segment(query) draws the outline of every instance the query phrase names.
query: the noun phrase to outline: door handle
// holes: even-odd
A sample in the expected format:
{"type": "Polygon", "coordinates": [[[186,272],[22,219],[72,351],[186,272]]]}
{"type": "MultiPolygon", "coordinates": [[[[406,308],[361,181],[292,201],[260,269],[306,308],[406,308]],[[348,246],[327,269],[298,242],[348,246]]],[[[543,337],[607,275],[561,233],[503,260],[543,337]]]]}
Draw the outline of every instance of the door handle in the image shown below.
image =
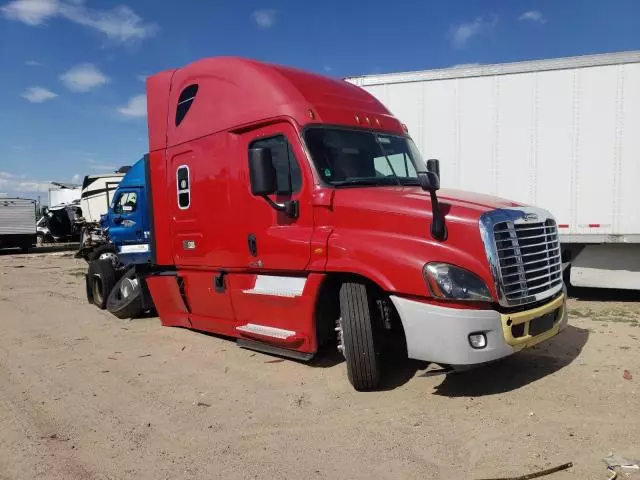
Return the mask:
{"type": "Polygon", "coordinates": [[[254,234],[249,234],[247,239],[247,243],[249,251],[251,255],[251,256],[256,257],[257,255],[257,240],[254,234]]]}
{"type": "Polygon", "coordinates": [[[227,272],[223,271],[222,271],[218,273],[220,274],[214,276],[214,288],[217,293],[224,293],[224,292],[226,288],[225,281],[225,277],[227,272]]]}

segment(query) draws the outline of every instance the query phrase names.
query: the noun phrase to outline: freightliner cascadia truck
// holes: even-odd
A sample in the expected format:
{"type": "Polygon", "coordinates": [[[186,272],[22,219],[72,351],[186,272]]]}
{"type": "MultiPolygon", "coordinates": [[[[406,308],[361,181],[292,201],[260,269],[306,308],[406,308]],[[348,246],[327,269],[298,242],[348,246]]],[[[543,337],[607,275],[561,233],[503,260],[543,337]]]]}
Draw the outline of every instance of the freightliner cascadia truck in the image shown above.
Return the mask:
{"type": "Polygon", "coordinates": [[[553,337],[566,326],[567,319],[557,226],[550,212],[499,198],[460,191],[439,190],[439,161],[424,161],[403,124],[369,93],[349,83],[297,70],[245,59],[222,57],[199,60],[182,68],[162,72],[147,78],[149,149],[146,170],[150,217],[151,263],[140,268],[139,280],[147,286],[163,325],[183,327],[236,338],[239,346],[302,360],[311,359],[321,346],[334,344],[345,356],[348,379],[357,390],[377,387],[391,352],[452,367],[476,365],[494,361],[553,337]]]}

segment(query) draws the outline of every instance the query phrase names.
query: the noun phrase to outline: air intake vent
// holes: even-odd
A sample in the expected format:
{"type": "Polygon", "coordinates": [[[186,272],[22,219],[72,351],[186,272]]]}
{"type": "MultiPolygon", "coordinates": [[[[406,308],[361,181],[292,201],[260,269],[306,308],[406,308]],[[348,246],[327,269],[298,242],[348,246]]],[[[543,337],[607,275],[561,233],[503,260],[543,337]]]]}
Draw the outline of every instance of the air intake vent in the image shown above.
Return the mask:
{"type": "Polygon", "coordinates": [[[561,253],[556,221],[536,209],[537,214],[515,210],[497,210],[484,215],[481,222],[485,244],[492,267],[501,302],[504,306],[515,306],[542,300],[551,297],[563,287],[561,253]]]}

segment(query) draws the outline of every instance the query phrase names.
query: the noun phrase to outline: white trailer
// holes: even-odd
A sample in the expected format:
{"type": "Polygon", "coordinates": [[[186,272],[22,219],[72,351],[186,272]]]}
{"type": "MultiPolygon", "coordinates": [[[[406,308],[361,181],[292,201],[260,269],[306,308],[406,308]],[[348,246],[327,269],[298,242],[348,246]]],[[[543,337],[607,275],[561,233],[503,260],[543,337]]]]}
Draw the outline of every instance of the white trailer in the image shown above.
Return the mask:
{"type": "Polygon", "coordinates": [[[24,252],[36,244],[36,200],[17,198],[3,198],[0,198],[0,248],[21,248],[24,252]]]}
{"type": "Polygon", "coordinates": [[[48,206],[52,207],[63,204],[69,204],[80,201],[82,187],[79,185],[70,184],[58,182],[51,182],[51,186],[48,191],[48,206]]]}
{"type": "Polygon", "coordinates": [[[425,71],[353,77],[345,79],[373,94],[407,125],[410,134],[426,158],[440,158],[443,187],[461,188],[500,196],[549,209],[556,217],[561,234],[564,260],[573,286],[632,289],[640,289],[640,51],[491,65],[467,66],[425,71]]]}
{"type": "Polygon", "coordinates": [[[107,212],[114,193],[125,174],[120,172],[108,174],[85,176],[82,187],[80,207],[81,207],[83,217],[86,223],[98,223],[101,215],[107,212]]]}

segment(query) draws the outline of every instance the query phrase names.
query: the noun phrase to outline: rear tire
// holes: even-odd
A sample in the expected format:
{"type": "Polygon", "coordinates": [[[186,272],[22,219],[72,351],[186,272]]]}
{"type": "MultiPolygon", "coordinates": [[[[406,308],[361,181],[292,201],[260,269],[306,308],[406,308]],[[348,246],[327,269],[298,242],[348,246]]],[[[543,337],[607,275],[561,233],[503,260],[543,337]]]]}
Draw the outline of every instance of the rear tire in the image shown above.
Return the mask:
{"type": "Polygon", "coordinates": [[[142,289],[141,280],[136,278],[136,273],[134,267],[122,276],[111,291],[107,300],[107,310],[118,318],[123,319],[138,317],[142,312],[144,308],[144,301],[142,289]],[[127,297],[123,296],[122,287],[126,282],[130,288],[133,282],[136,284],[134,288],[131,288],[127,297]]]}
{"type": "Polygon", "coordinates": [[[381,372],[376,344],[376,334],[372,316],[372,300],[365,284],[361,283],[348,282],[343,284],[340,289],[340,303],[343,352],[346,359],[348,378],[353,387],[359,391],[375,389],[380,382],[381,372]]]}
{"type": "Polygon", "coordinates": [[[108,297],[117,281],[117,273],[111,261],[107,260],[97,260],[89,264],[87,278],[87,294],[88,300],[101,309],[105,309],[108,297]]]}

